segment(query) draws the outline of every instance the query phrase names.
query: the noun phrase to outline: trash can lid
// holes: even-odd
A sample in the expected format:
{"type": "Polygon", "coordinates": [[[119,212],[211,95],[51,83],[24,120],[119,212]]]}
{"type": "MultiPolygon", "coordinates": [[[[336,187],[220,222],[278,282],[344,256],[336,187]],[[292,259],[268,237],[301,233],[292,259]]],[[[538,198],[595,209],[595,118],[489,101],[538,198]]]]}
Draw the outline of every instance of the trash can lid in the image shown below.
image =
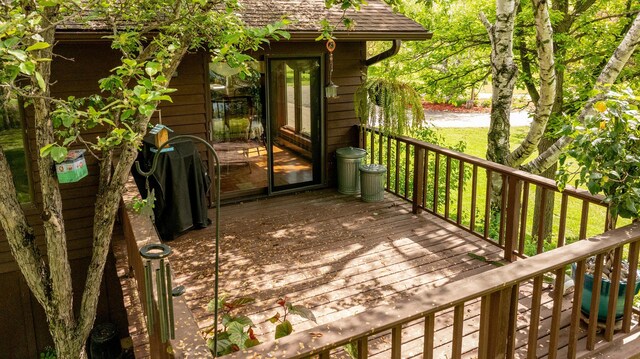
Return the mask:
{"type": "Polygon", "coordinates": [[[337,157],[338,156],[344,158],[351,158],[356,159],[365,157],[367,152],[363,149],[354,147],[344,147],[336,150],[337,157]]]}
{"type": "Polygon", "coordinates": [[[386,166],[379,164],[367,164],[365,165],[361,165],[360,167],[360,171],[368,173],[385,173],[386,171],[386,166]]]}

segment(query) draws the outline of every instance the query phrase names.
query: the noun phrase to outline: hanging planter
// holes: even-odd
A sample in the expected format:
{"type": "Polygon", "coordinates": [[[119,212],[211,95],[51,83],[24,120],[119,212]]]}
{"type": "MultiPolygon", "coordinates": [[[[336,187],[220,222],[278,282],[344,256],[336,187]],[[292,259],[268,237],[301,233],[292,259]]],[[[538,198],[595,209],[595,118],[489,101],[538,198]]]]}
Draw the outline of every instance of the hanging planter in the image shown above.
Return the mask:
{"type": "Polygon", "coordinates": [[[397,80],[381,79],[367,79],[356,91],[354,97],[354,102],[356,115],[363,124],[378,128],[385,133],[404,134],[408,128],[421,126],[425,120],[424,111],[422,107],[422,97],[408,84],[397,80]]]}

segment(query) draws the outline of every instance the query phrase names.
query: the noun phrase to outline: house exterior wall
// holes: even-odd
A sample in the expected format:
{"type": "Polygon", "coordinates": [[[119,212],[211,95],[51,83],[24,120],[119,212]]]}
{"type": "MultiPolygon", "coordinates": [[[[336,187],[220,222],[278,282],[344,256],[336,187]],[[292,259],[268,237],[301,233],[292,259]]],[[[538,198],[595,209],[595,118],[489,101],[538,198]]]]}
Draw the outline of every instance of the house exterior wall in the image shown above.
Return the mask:
{"type": "MultiPolygon", "coordinates": [[[[0,228],[0,293],[0,343],[0,357],[16,358],[35,357],[46,346],[51,345],[46,318],[42,309],[30,292],[12,256],[4,234],[0,228]]],[[[95,198],[98,182],[98,167],[95,159],[87,154],[88,176],[76,183],[70,184],[61,184],[66,231],[71,262],[76,308],[78,308],[86,273],[91,254],[91,240],[95,198]]],[[[52,93],[55,97],[84,96],[98,92],[98,79],[105,77],[118,62],[119,55],[110,49],[108,43],[103,41],[78,43],[62,42],[56,46],[55,53],[63,56],[55,58],[52,67],[52,93]]],[[[178,69],[178,73],[170,84],[179,90],[172,95],[173,102],[161,105],[163,123],[172,128],[176,134],[189,134],[205,137],[206,105],[205,69],[206,63],[204,54],[188,54],[178,69]]],[[[110,257],[105,270],[96,323],[111,322],[118,324],[122,337],[127,335],[127,322],[122,300],[122,295],[112,255],[110,257]]],[[[24,206],[29,222],[34,228],[38,241],[44,253],[44,237],[42,224],[39,216],[42,203],[35,163],[39,152],[35,145],[35,135],[33,117],[27,108],[26,130],[31,166],[32,186],[34,190],[33,202],[24,206]]],[[[90,138],[101,133],[98,128],[83,136],[90,138]]],[[[123,235],[120,226],[116,225],[115,236],[123,235]]],[[[204,147],[200,150],[205,155],[204,147]]],[[[151,121],[157,123],[157,118],[151,121]]]]}

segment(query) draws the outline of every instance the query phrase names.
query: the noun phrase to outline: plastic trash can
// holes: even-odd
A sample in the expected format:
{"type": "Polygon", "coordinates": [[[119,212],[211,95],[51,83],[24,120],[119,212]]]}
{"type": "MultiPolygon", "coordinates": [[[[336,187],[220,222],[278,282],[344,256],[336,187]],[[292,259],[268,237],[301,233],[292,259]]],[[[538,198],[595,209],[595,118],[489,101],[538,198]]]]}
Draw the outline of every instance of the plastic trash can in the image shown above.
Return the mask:
{"type": "Polygon", "coordinates": [[[387,169],[384,165],[378,164],[369,164],[360,166],[361,196],[362,200],[366,202],[378,202],[383,201],[384,197],[386,174],[387,169]]]}
{"type": "Polygon", "coordinates": [[[359,168],[363,159],[367,154],[365,149],[350,147],[336,149],[338,184],[338,192],[345,194],[356,194],[360,193],[360,177],[359,168]]]}

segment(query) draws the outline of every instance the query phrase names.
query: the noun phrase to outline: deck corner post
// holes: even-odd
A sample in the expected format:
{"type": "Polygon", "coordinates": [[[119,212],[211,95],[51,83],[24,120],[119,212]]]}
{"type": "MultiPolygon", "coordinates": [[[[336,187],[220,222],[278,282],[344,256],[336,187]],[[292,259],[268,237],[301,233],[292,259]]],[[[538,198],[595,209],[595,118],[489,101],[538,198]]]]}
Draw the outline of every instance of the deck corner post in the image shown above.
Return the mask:
{"type": "Polygon", "coordinates": [[[515,261],[517,257],[513,254],[518,242],[519,232],[519,225],[521,205],[521,199],[523,182],[514,176],[508,176],[508,182],[506,224],[504,251],[504,259],[509,262],[515,261]]]}
{"type": "Polygon", "coordinates": [[[420,205],[424,202],[424,177],[425,168],[424,164],[425,160],[425,149],[416,146],[414,152],[413,190],[412,203],[412,213],[417,214],[421,213],[420,205]]]}
{"type": "MultiPolygon", "coordinates": [[[[515,326],[511,324],[515,315],[513,308],[514,306],[511,302],[514,298],[513,293],[514,289],[513,285],[495,292],[482,296],[481,303],[480,322],[479,345],[478,349],[479,353],[478,358],[482,359],[495,358],[505,358],[507,356],[514,333],[509,331],[515,330],[515,326]]],[[[518,295],[515,295],[515,300],[517,300],[518,295]]],[[[516,309],[518,304],[515,304],[516,309]]]]}

